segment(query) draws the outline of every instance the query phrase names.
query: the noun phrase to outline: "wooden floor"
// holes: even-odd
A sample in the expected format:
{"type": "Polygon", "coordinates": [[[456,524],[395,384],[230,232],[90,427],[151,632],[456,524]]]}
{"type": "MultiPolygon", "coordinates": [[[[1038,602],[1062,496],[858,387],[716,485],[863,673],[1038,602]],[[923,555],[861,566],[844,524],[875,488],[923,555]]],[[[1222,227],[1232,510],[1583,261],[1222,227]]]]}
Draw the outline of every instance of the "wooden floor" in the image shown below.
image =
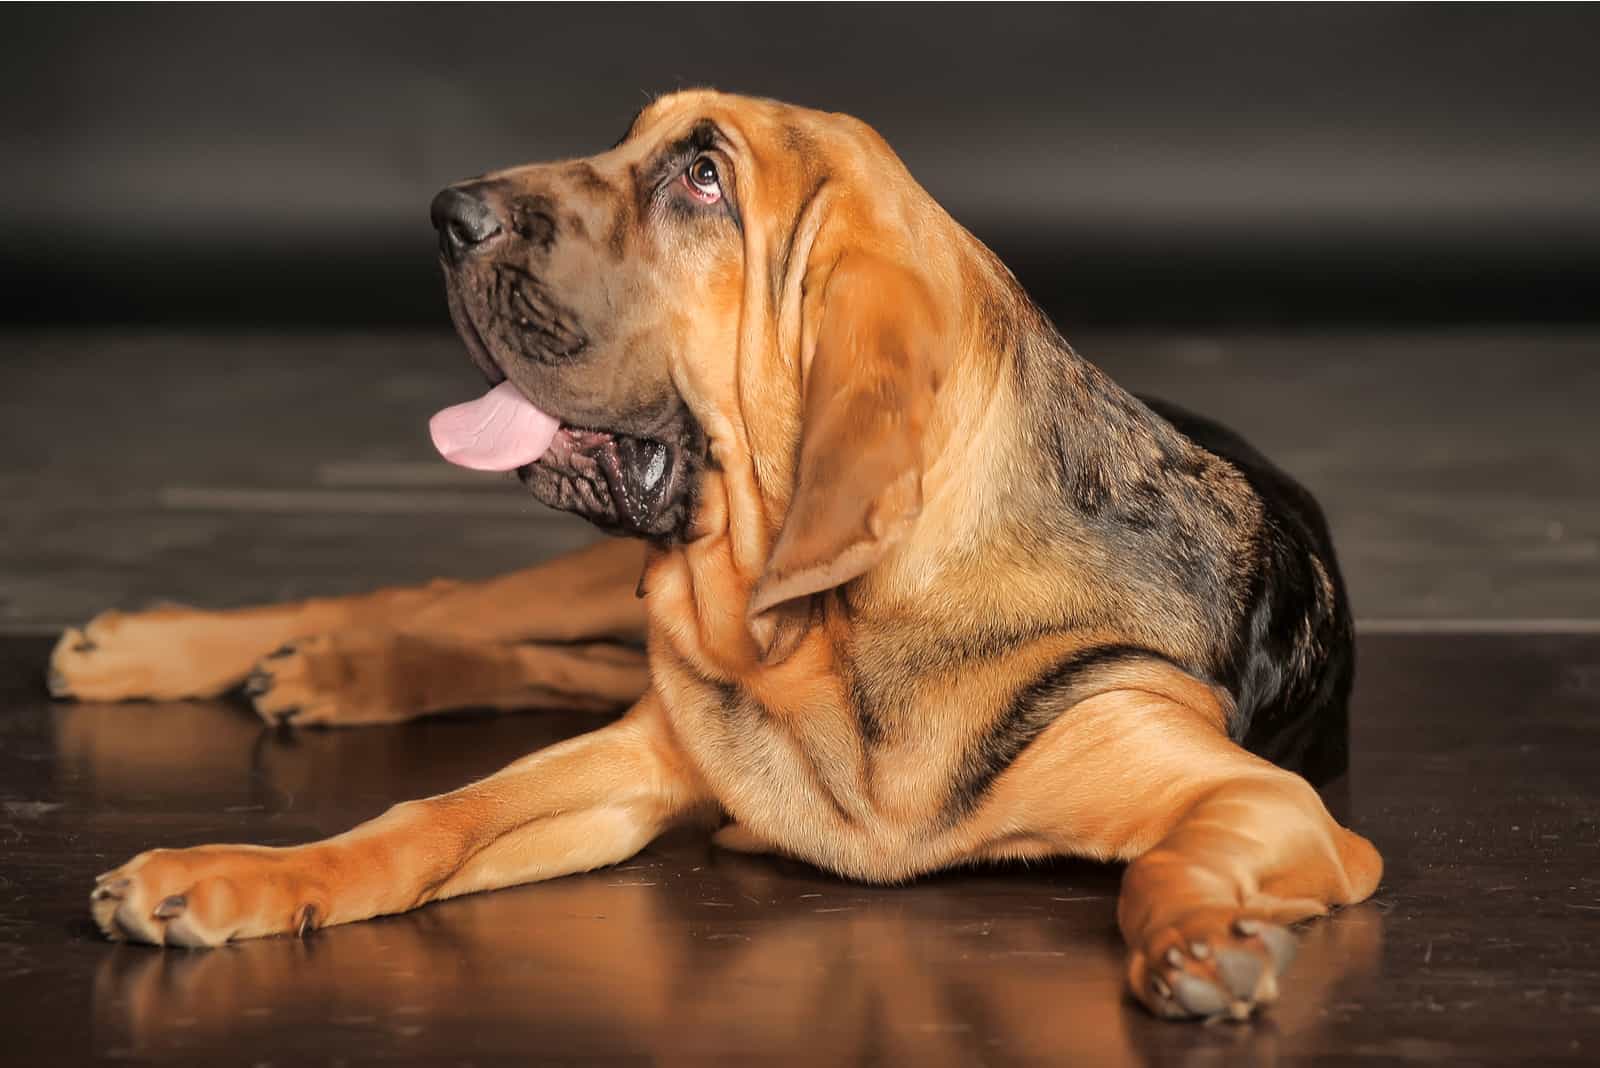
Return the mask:
{"type": "Polygon", "coordinates": [[[583,714],[464,715],[390,729],[277,732],[232,701],[106,706],[51,703],[41,679],[51,631],[105,608],[170,598],[217,606],[514,568],[590,538],[588,528],[542,510],[503,480],[456,471],[430,456],[421,420],[477,385],[456,343],[442,334],[0,334],[0,893],[0,1064],[30,1066],[104,1061],[257,1065],[569,1063],[895,1065],[1350,1062],[1600,1063],[1600,499],[1600,333],[1567,332],[1075,337],[1121,380],[1231,421],[1324,497],[1362,621],[1351,773],[1328,792],[1335,811],[1383,849],[1389,868],[1374,900],[1307,928],[1280,1006],[1249,1025],[1205,1027],[1156,1022],[1123,1000],[1114,916],[1117,870],[1077,863],[951,873],[894,889],[861,888],[791,862],[723,854],[691,834],[661,840],[631,862],[586,876],[439,904],[406,916],[198,954],[105,944],[87,921],[91,877],[145,847],[227,840],[285,844],[337,832],[397,801],[450,788],[598,721],[583,714]]]}
{"type": "Polygon", "coordinates": [[[666,839],[622,866],[549,883],[446,902],[400,917],[204,952],[107,945],[87,921],[91,877],[144,847],[222,840],[288,843],[337,831],[406,797],[444,789],[597,721],[581,714],[474,716],[389,728],[292,734],[264,730],[242,704],[218,702],[106,706],[51,704],[37,681],[46,645],[36,638],[0,641],[5,715],[0,720],[0,1032],[8,1065],[140,1059],[208,1065],[577,1063],[890,1065],[1256,1063],[1316,1058],[1444,1063],[1596,1063],[1600,1045],[1600,636],[1432,637],[1391,635],[1362,639],[1351,775],[1332,792],[1341,816],[1384,850],[1389,870],[1374,900],[1307,927],[1280,1005],[1249,1026],[1157,1022],[1123,1000],[1114,912],[1117,870],[1083,863],[954,873],[887,890],[852,885],[791,862],[719,853],[695,835],[666,839]]]}

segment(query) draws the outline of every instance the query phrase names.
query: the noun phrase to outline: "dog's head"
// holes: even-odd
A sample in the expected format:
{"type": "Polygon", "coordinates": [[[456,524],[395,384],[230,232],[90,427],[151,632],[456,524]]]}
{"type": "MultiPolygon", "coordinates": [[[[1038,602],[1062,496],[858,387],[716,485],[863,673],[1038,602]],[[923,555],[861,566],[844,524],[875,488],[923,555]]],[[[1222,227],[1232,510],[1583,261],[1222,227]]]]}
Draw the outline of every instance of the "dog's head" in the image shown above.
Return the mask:
{"type": "Polygon", "coordinates": [[[478,466],[517,470],[537,497],[612,530],[670,541],[725,534],[736,566],[749,580],[751,619],[863,574],[903,535],[921,508],[923,475],[938,433],[935,397],[963,323],[952,321],[973,243],[915,182],[878,134],[855,119],[705,90],[662,97],[643,110],[615,148],[591,158],[508,169],[445,189],[433,204],[453,318],[476,362],[498,390],[436,418],[434,437],[448,457],[478,466]]]}

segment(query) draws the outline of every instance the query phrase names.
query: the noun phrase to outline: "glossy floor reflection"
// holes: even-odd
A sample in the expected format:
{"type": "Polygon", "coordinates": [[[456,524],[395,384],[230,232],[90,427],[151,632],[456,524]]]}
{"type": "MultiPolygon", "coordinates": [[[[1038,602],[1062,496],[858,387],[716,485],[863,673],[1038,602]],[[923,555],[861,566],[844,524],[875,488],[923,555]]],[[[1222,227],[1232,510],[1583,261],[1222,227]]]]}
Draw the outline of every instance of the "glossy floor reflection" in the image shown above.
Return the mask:
{"type": "Polygon", "coordinates": [[[148,846],[231,839],[280,844],[334,832],[401,799],[445,789],[598,721],[586,715],[467,716],[395,728],[290,734],[263,729],[241,706],[225,702],[98,706],[49,703],[37,678],[47,645],[30,639],[0,642],[0,844],[0,1015],[7,1063],[38,1065],[104,1059],[218,1064],[603,1062],[816,1064],[1215,1063],[1325,1057],[1446,1062],[1594,1060],[1600,1042],[1600,637],[1363,638],[1351,775],[1330,795],[1343,817],[1384,849],[1390,869],[1375,900],[1307,928],[1281,1005],[1251,1025],[1199,1027],[1153,1021],[1123,1000],[1114,917],[1117,870],[1078,863],[951,873],[895,889],[857,887],[791,862],[719,853],[694,833],[664,838],[630,863],[584,876],[444,903],[401,917],[197,954],[104,944],[87,923],[86,896],[93,874],[148,846]]]}

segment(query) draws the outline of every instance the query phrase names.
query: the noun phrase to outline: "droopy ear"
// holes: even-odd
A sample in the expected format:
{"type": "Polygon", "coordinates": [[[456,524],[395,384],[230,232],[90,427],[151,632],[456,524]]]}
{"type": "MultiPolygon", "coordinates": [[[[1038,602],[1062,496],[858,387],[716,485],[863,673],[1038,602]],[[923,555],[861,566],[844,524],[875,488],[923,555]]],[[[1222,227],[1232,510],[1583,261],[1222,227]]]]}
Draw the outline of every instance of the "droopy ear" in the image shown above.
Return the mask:
{"type": "Polygon", "coordinates": [[[826,285],[812,362],[806,379],[796,485],[781,531],[747,609],[751,633],[767,661],[780,659],[794,647],[809,615],[809,605],[795,601],[840,585],[867,572],[908,532],[922,505],[923,437],[943,359],[929,292],[910,270],[868,256],[847,255],[834,269],[826,285]]]}

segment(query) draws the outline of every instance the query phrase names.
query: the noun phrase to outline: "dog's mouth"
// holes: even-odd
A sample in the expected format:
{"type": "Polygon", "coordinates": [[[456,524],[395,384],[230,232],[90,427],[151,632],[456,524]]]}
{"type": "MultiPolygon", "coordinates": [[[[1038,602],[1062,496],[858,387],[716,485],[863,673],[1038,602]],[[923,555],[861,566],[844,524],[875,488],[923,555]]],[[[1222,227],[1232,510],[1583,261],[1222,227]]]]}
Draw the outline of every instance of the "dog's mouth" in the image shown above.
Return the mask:
{"type": "Polygon", "coordinates": [[[448,461],[473,469],[514,472],[534,496],[547,505],[579,515],[609,532],[665,540],[683,540],[691,518],[695,462],[700,452],[697,425],[682,411],[653,436],[569,424],[536,406],[504,374],[470,324],[456,321],[470,353],[493,386],[479,398],[439,411],[429,423],[435,446],[448,461]]]}
{"type": "Polygon", "coordinates": [[[675,443],[605,431],[563,426],[557,430],[547,450],[536,461],[517,467],[517,475],[536,497],[552,507],[574,512],[613,532],[668,539],[680,537],[688,522],[687,479],[683,470],[687,450],[675,443]]]}

